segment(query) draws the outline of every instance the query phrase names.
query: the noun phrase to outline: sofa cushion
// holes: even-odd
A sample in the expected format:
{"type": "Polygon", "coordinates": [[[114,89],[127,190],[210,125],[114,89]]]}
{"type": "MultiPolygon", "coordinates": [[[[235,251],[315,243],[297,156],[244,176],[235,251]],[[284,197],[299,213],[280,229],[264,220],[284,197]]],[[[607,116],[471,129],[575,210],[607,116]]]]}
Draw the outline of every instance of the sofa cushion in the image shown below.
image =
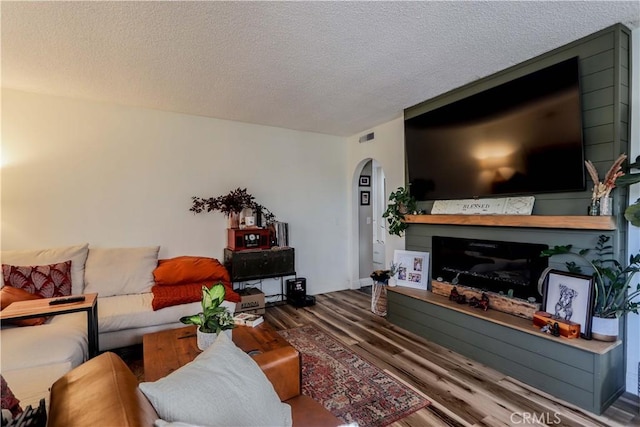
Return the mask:
{"type": "Polygon", "coordinates": [[[23,266],[45,265],[63,262],[71,260],[71,270],[72,294],[82,294],[84,289],[84,280],[85,266],[88,250],[88,244],[39,250],[16,250],[2,251],[0,254],[1,263],[10,265],[23,266]]]}
{"type": "MultiPolygon", "coordinates": [[[[99,331],[101,333],[168,324],[175,324],[181,317],[195,314],[203,310],[200,301],[168,307],[154,311],[152,307],[153,294],[148,293],[133,295],[118,295],[99,299],[98,304],[99,308],[98,313],[99,331]]],[[[236,305],[227,301],[223,301],[222,306],[226,307],[233,313],[236,305]]]]}
{"type": "Polygon", "coordinates": [[[3,374],[10,370],[65,363],[68,370],[84,362],[88,349],[87,326],[86,313],[71,313],[53,317],[43,325],[27,327],[2,327],[1,337],[0,358],[2,364],[2,370],[3,374]]]}
{"type": "Polygon", "coordinates": [[[85,275],[85,293],[98,293],[101,297],[130,294],[137,294],[149,292],[153,284],[153,270],[157,267],[159,246],[152,247],[126,248],[91,248],[87,257],[85,275]]]}
{"type": "Polygon", "coordinates": [[[71,261],[69,261],[46,265],[34,266],[15,266],[6,264],[2,264],[2,269],[5,286],[11,286],[45,298],[59,297],[71,295],[71,261]]]}
{"type": "MultiPolygon", "coordinates": [[[[33,300],[36,299],[42,299],[43,297],[39,295],[30,293],[22,289],[11,287],[13,286],[4,286],[0,291],[0,310],[3,310],[13,302],[33,300]]],[[[11,321],[11,324],[14,324],[18,326],[35,326],[43,324],[47,319],[47,317],[41,317],[37,318],[16,320],[11,321]]]]}
{"type": "Polygon", "coordinates": [[[226,334],[219,334],[215,342],[195,359],[167,376],[155,382],[142,382],[139,387],[151,402],[159,416],[164,420],[173,422],[177,421],[200,425],[230,426],[234,425],[261,426],[288,426],[292,424],[291,409],[288,405],[281,402],[272,385],[254,360],[234,344],[226,334]]]}

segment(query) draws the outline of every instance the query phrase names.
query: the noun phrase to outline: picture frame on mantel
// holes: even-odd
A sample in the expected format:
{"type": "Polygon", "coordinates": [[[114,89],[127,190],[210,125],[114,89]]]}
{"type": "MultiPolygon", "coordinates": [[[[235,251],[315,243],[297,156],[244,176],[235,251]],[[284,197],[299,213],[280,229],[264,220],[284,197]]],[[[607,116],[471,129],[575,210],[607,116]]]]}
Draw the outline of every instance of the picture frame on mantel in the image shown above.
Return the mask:
{"type": "Polygon", "coordinates": [[[426,252],[399,250],[395,250],[393,260],[394,264],[398,265],[398,271],[396,281],[397,285],[418,289],[427,290],[427,286],[429,274],[429,258],[430,254],[426,252]]]}
{"type": "Polygon", "coordinates": [[[594,295],[594,278],[590,276],[570,273],[558,270],[550,270],[545,281],[544,286],[542,310],[552,315],[552,317],[559,318],[580,324],[581,337],[587,339],[591,339],[591,335],[594,295]]]}

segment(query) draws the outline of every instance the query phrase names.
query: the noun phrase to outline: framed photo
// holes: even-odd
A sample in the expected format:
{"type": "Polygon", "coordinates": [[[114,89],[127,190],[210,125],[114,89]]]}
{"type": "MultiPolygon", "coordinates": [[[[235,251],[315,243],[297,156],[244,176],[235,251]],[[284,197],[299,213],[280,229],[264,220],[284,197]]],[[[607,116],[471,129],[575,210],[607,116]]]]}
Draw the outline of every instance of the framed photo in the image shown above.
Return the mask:
{"type": "Polygon", "coordinates": [[[548,273],[545,283],[542,310],[549,313],[555,318],[566,320],[580,324],[581,336],[586,339],[591,339],[591,331],[593,310],[594,294],[594,280],[592,276],[580,275],[557,270],[552,270],[548,273]]]}
{"type": "Polygon", "coordinates": [[[393,260],[394,264],[398,264],[397,285],[419,289],[427,290],[427,286],[429,274],[429,253],[423,252],[399,250],[395,250],[393,260]]]}
{"type": "Polygon", "coordinates": [[[365,206],[370,205],[370,191],[361,191],[360,194],[360,205],[361,205],[365,206]]]}
{"type": "Polygon", "coordinates": [[[360,175],[359,180],[359,186],[364,187],[369,187],[370,185],[370,176],[368,175],[360,175]]]}

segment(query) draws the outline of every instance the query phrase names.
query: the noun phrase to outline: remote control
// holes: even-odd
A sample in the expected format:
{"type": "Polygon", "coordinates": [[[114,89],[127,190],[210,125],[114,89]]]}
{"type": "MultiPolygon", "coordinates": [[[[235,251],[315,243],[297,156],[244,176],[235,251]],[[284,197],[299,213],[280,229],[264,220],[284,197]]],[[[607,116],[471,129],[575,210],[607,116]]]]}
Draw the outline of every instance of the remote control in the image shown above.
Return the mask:
{"type": "Polygon", "coordinates": [[[73,296],[60,298],[53,300],[49,301],[49,305],[56,305],[69,303],[86,301],[85,300],[85,296],[80,295],[78,296],[73,296]]]}

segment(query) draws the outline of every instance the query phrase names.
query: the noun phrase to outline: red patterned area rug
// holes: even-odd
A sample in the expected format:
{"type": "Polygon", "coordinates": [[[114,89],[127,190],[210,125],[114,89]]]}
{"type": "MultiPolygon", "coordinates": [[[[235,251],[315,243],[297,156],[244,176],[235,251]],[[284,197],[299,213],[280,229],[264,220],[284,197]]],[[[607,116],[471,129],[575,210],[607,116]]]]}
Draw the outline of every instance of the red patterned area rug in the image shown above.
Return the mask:
{"type": "Polygon", "coordinates": [[[346,423],[357,423],[361,427],[379,427],[388,425],[428,405],[428,401],[406,385],[381,370],[347,348],[337,340],[311,325],[278,332],[302,354],[302,383],[303,393],[321,403],[331,412],[346,423]]]}

